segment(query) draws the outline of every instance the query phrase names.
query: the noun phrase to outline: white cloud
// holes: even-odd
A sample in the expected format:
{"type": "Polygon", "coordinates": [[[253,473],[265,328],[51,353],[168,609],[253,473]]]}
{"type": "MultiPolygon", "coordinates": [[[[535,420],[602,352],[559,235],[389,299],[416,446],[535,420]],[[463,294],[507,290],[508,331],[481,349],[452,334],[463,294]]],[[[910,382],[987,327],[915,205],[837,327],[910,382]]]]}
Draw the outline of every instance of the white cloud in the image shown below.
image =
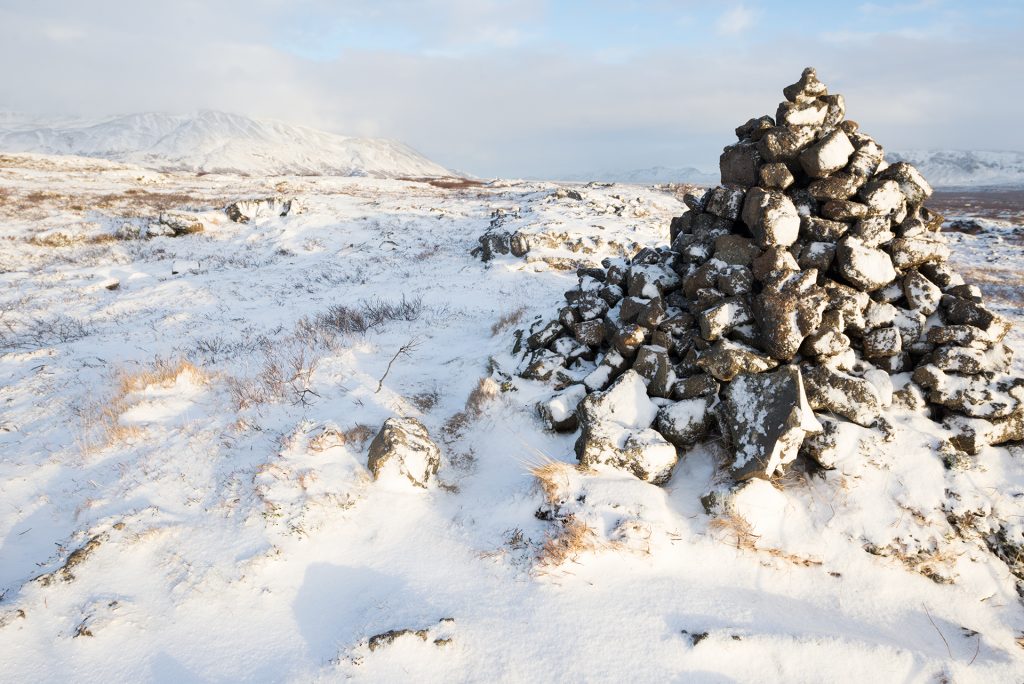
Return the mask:
{"type": "Polygon", "coordinates": [[[756,15],[755,11],[747,8],[743,5],[737,5],[723,13],[716,22],[716,30],[719,35],[732,36],[738,35],[746,32],[753,26],[756,15]]]}

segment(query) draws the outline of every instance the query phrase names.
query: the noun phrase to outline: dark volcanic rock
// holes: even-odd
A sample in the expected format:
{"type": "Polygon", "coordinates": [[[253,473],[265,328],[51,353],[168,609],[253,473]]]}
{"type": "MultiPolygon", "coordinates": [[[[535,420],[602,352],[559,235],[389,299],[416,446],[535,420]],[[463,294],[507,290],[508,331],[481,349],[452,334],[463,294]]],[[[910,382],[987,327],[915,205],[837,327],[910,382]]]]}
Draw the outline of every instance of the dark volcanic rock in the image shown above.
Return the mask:
{"type": "Polygon", "coordinates": [[[822,430],[807,402],[799,369],[791,364],[771,373],[739,375],[723,391],[722,413],[724,426],[735,452],[732,474],[738,481],[754,477],[769,478],[785,465],[795,459],[805,436],[822,430]]]}

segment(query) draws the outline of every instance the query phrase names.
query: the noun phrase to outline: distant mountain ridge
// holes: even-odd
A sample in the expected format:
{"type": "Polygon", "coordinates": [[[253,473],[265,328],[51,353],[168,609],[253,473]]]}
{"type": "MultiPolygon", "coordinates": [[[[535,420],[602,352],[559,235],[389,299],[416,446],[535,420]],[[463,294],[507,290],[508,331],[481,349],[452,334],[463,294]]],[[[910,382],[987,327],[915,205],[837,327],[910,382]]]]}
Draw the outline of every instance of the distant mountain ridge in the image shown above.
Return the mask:
{"type": "MultiPolygon", "coordinates": [[[[935,188],[1003,187],[1024,187],[1024,153],[1012,151],[908,150],[889,152],[886,157],[889,162],[906,161],[915,165],[935,188]]],[[[655,166],[650,168],[627,170],[607,170],[594,172],[571,174],[560,179],[570,181],[601,181],[642,184],[665,183],[691,183],[701,185],[718,185],[720,177],[718,173],[701,171],[693,167],[673,167],[655,166]]]]}
{"type": "Polygon", "coordinates": [[[1024,187],[1024,152],[1010,151],[911,150],[890,152],[886,155],[889,162],[906,161],[917,167],[933,187],[1024,187]]]}
{"type": "Polygon", "coordinates": [[[384,139],[349,137],[271,120],[260,120],[234,114],[208,110],[186,115],[140,113],[94,122],[46,124],[35,127],[12,113],[0,118],[0,151],[97,157],[159,169],[263,175],[321,175],[391,177],[408,176],[449,176],[455,174],[400,142],[384,139]]]}
{"type": "Polygon", "coordinates": [[[585,182],[599,181],[635,184],[688,183],[700,185],[714,185],[719,182],[719,173],[705,172],[693,167],[676,167],[654,166],[649,168],[626,170],[607,170],[593,172],[570,174],[557,180],[585,182]]]}

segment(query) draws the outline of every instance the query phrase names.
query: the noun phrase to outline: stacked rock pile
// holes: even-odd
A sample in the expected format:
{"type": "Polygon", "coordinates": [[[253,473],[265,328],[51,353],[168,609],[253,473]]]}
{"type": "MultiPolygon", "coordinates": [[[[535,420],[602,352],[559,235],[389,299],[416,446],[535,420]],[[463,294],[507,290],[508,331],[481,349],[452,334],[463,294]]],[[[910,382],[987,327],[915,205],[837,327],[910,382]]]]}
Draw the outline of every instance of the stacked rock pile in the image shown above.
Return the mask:
{"type": "Polygon", "coordinates": [[[725,148],[720,160],[722,185],[685,199],[690,211],[671,221],[671,246],[643,249],[631,259],[605,259],[602,268],[583,268],[556,321],[540,321],[516,339],[523,377],[553,382],[560,393],[539,408],[555,430],[582,430],[575,449],[582,464],[608,463],[654,482],[666,481],[679,455],[718,429],[736,455],[731,470],[737,479],[772,476],[802,451],[829,468],[841,418],[866,427],[887,427],[886,412],[894,401],[944,424],[955,448],[975,454],[986,445],[1024,438],[1024,379],[1010,375],[1012,350],[1002,343],[1009,322],[985,308],[978,288],[966,284],[948,263],[950,251],[940,230],[944,218],[923,206],[933,191],[921,174],[908,163],[886,164],[881,146],[846,118],[843,96],[829,93],[810,67],[785,93],[776,115],[751,119],[736,130],[738,142],[725,148]]]}

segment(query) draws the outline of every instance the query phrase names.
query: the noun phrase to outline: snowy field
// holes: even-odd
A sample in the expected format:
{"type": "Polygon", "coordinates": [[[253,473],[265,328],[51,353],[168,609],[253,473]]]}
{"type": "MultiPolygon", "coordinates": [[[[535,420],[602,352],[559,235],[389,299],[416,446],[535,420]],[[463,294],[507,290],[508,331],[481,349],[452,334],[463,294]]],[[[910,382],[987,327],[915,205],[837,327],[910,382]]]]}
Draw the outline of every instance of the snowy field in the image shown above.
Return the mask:
{"type": "MultiPolygon", "coordinates": [[[[1024,681],[1024,610],[1008,562],[1024,548],[1024,453],[1019,445],[987,449],[969,463],[944,467],[936,424],[916,414],[895,415],[891,434],[850,426],[837,469],[752,483],[736,499],[730,516],[708,517],[699,499],[723,477],[716,443],[688,453],[663,488],[615,471],[576,472],[571,437],[546,432],[533,407],[552,390],[513,376],[512,331],[539,316],[552,317],[577,278],[568,260],[596,261],[620,248],[664,243],[683,202],[673,188],[512,182],[477,184],[318,177],[260,178],[164,173],[96,160],[21,155],[0,161],[0,681],[243,681],[821,681],[1000,682],[1024,681]],[[418,417],[442,450],[439,484],[426,490],[371,479],[366,447],[385,419],[397,415],[418,417]],[[487,264],[469,254],[496,217],[514,228],[563,237],[523,259],[504,255],[487,264]],[[294,200],[286,217],[265,210],[245,224],[231,221],[222,209],[235,200],[262,196],[294,200]],[[577,535],[543,515],[553,501],[573,512],[577,535]]],[[[1024,240],[1012,221],[982,217],[977,231],[949,233],[958,269],[983,287],[990,306],[1017,324],[1007,341],[1024,358],[1024,240]]]]}

